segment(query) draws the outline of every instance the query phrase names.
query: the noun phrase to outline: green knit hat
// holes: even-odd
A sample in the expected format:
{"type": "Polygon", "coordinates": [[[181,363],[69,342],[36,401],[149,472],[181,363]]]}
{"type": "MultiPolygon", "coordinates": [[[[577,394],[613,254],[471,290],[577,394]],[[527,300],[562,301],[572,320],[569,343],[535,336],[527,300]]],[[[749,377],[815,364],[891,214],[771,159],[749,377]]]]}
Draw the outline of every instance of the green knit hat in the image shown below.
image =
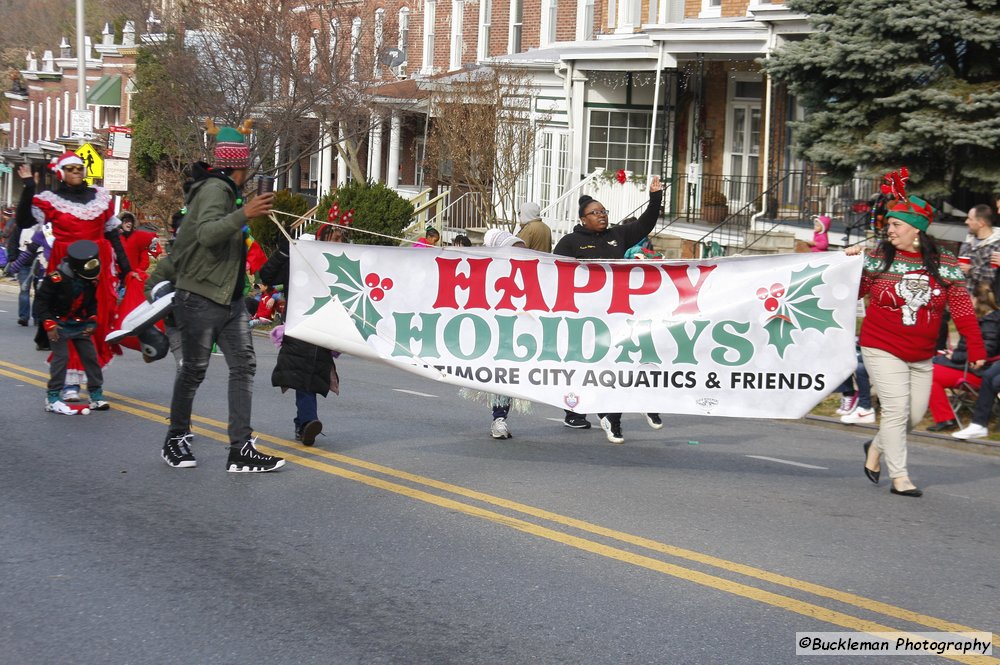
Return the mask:
{"type": "Polygon", "coordinates": [[[895,201],[886,215],[886,218],[896,218],[922,231],[926,232],[933,218],[933,212],[931,206],[925,201],[915,196],[909,196],[907,200],[895,201]]]}
{"type": "Polygon", "coordinates": [[[246,143],[246,137],[250,132],[252,121],[246,121],[239,127],[216,127],[210,120],[207,124],[209,133],[215,135],[216,142],[214,150],[214,168],[250,168],[250,154],[249,147],[246,143]]]}

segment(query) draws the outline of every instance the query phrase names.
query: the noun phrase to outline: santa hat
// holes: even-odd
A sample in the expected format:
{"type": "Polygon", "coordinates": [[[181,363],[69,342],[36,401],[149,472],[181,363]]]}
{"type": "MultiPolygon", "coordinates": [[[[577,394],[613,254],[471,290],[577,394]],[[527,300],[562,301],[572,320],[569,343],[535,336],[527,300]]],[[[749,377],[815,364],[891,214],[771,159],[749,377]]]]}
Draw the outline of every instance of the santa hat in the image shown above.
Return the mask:
{"type": "Polygon", "coordinates": [[[246,137],[251,131],[252,121],[247,120],[239,128],[225,127],[216,127],[212,121],[208,119],[207,123],[208,133],[215,135],[216,141],[214,152],[214,167],[218,169],[230,168],[235,169],[244,169],[250,167],[250,154],[249,147],[245,141],[246,137]]]}
{"type": "Polygon", "coordinates": [[[60,156],[53,159],[50,165],[50,169],[54,172],[59,180],[63,180],[63,168],[70,165],[74,165],[85,166],[83,159],[73,151],[66,151],[60,156]]]}
{"type": "Polygon", "coordinates": [[[933,218],[933,211],[931,207],[928,203],[916,196],[909,196],[908,199],[898,200],[891,205],[889,211],[886,215],[886,218],[896,218],[922,231],[926,232],[933,218]]]}

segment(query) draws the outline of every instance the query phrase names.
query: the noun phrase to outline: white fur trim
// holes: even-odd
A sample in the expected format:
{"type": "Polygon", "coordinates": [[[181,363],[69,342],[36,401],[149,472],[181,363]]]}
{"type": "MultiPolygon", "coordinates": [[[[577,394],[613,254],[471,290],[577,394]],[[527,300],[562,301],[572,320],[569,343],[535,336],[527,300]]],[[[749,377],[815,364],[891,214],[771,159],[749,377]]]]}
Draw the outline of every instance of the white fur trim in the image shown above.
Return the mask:
{"type": "Polygon", "coordinates": [[[109,209],[112,199],[110,193],[102,187],[95,187],[97,193],[94,200],[86,204],[81,204],[62,198],[50,190],[43,191],[34,197],[45,201],[54,209],[59,212],[69,214],[81,220],[87,221],[97,219],[109,209]]]}

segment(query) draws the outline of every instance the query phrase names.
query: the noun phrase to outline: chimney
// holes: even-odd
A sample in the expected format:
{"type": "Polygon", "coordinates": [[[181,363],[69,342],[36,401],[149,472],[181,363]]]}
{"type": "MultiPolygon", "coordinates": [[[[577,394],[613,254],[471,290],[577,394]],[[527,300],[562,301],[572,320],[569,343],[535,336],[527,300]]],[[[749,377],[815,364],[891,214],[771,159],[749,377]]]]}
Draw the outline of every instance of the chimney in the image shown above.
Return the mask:
{"type": "Polygon", "coordinates": [[[92,60],[92,41],[90,36],[85,36],[84,49],[84,54],[85,60],[92,60]]]}
{"type": "Polygon", "coordinates": [[[123,28],[122,42],[122,46],[135,46],[135,25],[133,21],[126,21],[126,22],[123,28]]]}
{"type": "Polygon", "coordinates": [[[43,62],[42,71],[47,72],[55,72],[54,54],[51,50],[44,51],[42,62],[43,62]]]}
{"type": "Polygon", "coordinates": [[[37,71],[38,65],[37,59],[33,51],[28,51],[26,61],[27,59],[27,71],[37,71]]]}
{"type": "Polygon", "coordinates": [[[67,37],[63,36],[59,47],[60,51],[60,58],[72,58],[72,50],[69,42],[67,37]]]}
{"type": "Polygon", "coordinates": [[[109,23],[106,23],[102,32],[102,45],[107,46],[114,45],[114,32],[111,27],[109,23]]]}

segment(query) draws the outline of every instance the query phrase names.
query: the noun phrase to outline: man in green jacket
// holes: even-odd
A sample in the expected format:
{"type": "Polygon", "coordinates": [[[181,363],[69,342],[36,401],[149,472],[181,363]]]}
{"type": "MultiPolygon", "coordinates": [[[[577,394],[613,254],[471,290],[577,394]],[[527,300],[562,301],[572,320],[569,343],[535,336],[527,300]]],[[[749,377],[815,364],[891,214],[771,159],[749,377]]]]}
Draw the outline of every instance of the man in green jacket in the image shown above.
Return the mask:
{"type": "Polygon", "coordinates": [[[191,450],[191,414],[196,391],[204,379],[214,343],[222,352],[229,368],[228,392],[230,449],[227,464],[228,472],[264,472],[276,470],[285,464],[284,459],[257,452],[251,424],[252,390],[256,361],[244,302],[247,219],[270,213],[274,194],[259,194],[244,206],[241,190],[248,176],[250,156],[242,131],[224,126],[217,133],[213,167],[200,163],[193,166],[191,183],[185,197],[187,212],[177,234],[170,256],[173,269],[175,289],[173,315],[181,337],[182,362],[176,377],[171,404],[170,425],[161,456],[170,467],[193,468],[198,464],[191,450]]]}

